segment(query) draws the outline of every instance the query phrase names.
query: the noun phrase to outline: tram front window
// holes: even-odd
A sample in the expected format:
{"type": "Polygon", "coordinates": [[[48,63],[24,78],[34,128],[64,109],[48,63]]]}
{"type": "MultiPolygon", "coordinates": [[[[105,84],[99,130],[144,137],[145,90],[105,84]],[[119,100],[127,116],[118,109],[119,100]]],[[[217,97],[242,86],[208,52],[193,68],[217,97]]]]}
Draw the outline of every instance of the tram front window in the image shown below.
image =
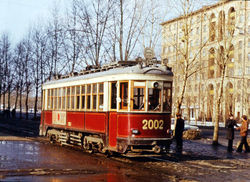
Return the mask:
{"type": "Polygon", "coordinates": [[[121,82],[120,85],[120,94],[121,100],[120,105],[120,109],[127,109],[128,105],[128,82],[121,82]]]}
{"type": "Polygon", "coordinates": [[[171,112],[172,98],[172,86],[170,82],[166,82],[164,83],[163,96],[163,111],[171,112]]]}
{"type": "Polygon", "coordinates": [[[149,88],[148,93],[149,97],[148,108],[149,111],[160,111],[160,105],[161,97],[160,99],[161,95],[161,90],[157,88],[149,88]]]}
{"type": "Polygon", "coordinates": [[[133,91],[133,109],[136,110],[144,110],[144,88],[134,88],[133,91]]]}
{"type": "Polygon", "coordinates": [[[112,82],[114,83],[111,83],[111,109],[116,109],[117,107],[117,91],[116,82],[112,82]]]}

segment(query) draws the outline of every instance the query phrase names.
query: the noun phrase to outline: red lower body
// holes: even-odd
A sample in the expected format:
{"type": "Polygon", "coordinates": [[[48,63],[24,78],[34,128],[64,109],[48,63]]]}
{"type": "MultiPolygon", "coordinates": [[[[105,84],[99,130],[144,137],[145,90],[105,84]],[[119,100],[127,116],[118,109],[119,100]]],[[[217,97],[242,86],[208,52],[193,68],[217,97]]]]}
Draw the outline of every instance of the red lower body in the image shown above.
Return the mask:
{"type": "Polygon", "coordinates": [[[43,111],[41,115],[41,129],[40,134],[45,135],[49,129],[56,129],[68,131],[72,131],[79,132],[89,135],[93,134],[102,136],[104,144],[104,146],[110,150],[117,151],[123,153],[127,151],[131,146],[135,149],[136,147],[141,146],[141,148],[145,148],[145,146],[165,146],[170,145],[171,141],[171,135],[169,131],[171,122],[170,118],[170,114],[148,113],[136,113],[98,112],[62,111],[43,111]]]}

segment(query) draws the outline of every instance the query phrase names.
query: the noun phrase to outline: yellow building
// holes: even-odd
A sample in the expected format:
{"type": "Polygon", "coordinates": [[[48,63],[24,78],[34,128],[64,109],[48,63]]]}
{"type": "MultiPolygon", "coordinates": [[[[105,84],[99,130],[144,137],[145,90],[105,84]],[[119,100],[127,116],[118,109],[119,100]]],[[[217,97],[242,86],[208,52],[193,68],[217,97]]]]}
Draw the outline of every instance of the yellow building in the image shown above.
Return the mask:
{"type": "Polygon", "coordinates": [[[181,108],[184,114],[187,118],[203,120],[203,119],[212,120],[215,116],[215,103],[219,93],[220,80],[222,74],[221,61],[226,60],[225,80],[223,86],[222,112],[221,115],[225,120],[229,113],[233,113],[235,117],[239,117],[244,114],[250,116],[250,1],[232,1],[226,0],[210,6],[206,6],[198,10],[193,12],[162,23],[162,51],[161,55],[168,65],[172,67],[175,75],[174,81],[173,104],[180,95],[184,78],[184,68],[187,63],[183,60],[190,60],[190,76],[187,81],[187,85],[185,91],[184,101],[181,108]]]}

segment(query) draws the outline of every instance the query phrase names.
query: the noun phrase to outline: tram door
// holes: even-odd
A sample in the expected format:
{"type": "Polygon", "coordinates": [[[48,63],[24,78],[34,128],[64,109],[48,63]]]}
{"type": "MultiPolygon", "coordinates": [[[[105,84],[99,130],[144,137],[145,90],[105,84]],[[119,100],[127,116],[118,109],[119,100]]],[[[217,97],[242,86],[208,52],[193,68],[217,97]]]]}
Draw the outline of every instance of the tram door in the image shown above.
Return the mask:
{"type": "Polygon", "coordinates": [[[109,114],[109,132],[108,130],[109,136],[109,146],[115,148],[116,148],[117,141],[116,137],[117,139],[117,82],[111,82],[109,87],[110,91],[110,110],[111,110],[109,114]]]}

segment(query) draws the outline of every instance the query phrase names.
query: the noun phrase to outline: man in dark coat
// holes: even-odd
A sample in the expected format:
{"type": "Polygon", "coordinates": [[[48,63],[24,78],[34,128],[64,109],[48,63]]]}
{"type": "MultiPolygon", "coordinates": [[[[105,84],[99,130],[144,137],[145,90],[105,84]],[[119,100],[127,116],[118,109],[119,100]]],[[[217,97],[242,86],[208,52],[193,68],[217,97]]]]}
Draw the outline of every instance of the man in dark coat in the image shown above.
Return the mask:
{"type": "Polygon", "coordinates": [[[180,153],[182,152],[183,142],[183,138],[182,140],[184,128],[184,121],[181,117],[181,114],[179,113],[177,113],[176,116],[177,117],[175,129],[175,133],[176,147],[176,152],[180,153]]]}
{"type": "Polygon", "coordinates": [[[228,120],[226,122],[227,133],[228,145],[227,151],[230,152],[234,151],[233,150],[233,146],[234,132],[234,126],[238,127],[236,123],[236,119],[235,121],[234,118],[232,114],[230,114],[230,116],[228,120]]]}

